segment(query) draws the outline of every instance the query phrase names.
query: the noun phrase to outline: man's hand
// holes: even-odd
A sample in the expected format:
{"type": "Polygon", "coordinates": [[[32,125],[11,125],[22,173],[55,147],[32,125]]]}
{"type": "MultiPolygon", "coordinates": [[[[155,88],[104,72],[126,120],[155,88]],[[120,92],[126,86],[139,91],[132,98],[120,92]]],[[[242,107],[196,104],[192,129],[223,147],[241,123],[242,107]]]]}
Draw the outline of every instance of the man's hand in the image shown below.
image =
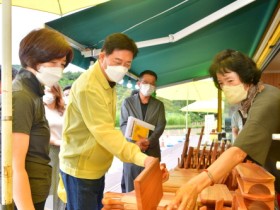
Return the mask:
{"type": "MultiPolygon", "coordinates": [[[[169,178],[169,173],[166,167],[165,163],[161,163],[160,165],[160,169],[162,173],[162,182],[164,182],[168,180],[169,178]]],[[[145,158],[144,166],[145,168],[149,166],[155,159],[159,159],[151,156],[147,156],[146,160],[145,158]]]]}
{"type": "Polygon", "coordinates": [[[139,136],[140,140],[139,139],[136,143],[140,148],[142,152],[145,152],[148,148],[150,144],[149,140],[147,138],[143,138],[139,136]]]}
{"type": "Polygon", "coordinates": [[[165,163],[161,163],[160,166],[160,168],[162,172],[162,183],[166,182],[169,178],[169,173],[166,167],[166,164],[165,163]]]}

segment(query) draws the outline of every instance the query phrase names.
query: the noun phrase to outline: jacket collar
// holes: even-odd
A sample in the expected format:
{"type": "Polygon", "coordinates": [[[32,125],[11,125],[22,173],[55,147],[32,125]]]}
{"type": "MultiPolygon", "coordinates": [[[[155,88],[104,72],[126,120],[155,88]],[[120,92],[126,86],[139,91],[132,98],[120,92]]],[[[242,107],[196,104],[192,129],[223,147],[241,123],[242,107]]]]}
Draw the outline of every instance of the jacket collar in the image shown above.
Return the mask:
{"type": "Polygon", "coordinates": [[[28,86],[32,92],[33,91],[36,94],[41,97],[44,95],[44,87],[39,81],[33,73],[23,68],[22,67],[17,75],[17,78],[21,79],[24,85],[28,86]]]}

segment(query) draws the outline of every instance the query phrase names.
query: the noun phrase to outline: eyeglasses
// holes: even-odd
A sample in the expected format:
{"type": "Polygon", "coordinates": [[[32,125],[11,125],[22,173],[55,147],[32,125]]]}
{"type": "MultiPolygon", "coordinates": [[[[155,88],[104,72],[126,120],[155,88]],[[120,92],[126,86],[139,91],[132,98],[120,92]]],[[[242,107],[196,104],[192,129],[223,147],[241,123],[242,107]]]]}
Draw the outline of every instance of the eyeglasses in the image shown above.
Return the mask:
{"type": "Polygon", "coordinates": [[[153,86],[155,86],[155,83],[150,83],[146,81],[140,81],[140,83],[145,84],[149,84],[153,86]]]}

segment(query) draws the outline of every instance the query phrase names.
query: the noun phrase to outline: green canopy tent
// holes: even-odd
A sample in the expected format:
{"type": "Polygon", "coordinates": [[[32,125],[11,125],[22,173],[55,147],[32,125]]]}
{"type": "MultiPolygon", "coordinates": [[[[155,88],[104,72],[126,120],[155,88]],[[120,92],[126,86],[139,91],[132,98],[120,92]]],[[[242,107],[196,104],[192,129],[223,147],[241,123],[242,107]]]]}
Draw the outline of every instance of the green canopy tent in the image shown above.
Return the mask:
{"type": "Polygon", "coordinates": [[[203,78],[208,76],[208,67],[215,54],[224,49],[230,48],[247,53],[250,57],[254,55],[263,37],[275,10],[279,5],[278,0],[202,0],[154,0],[150,1],[136,0],[114,0],[50,22],[45,25],[56,30],[67,36],[75,49],[75,58],[73,63],[83,68],[87,69],[91,60],[95,60],[106,36],[112,33],[118,32],[122,32],[130,36],[136,41],[140,51],[132,66],[131,73],[137,76],[142,71],[146,69],[154,70],[158,75],[158,86],[163,87],[189,80],[203,78]]]}

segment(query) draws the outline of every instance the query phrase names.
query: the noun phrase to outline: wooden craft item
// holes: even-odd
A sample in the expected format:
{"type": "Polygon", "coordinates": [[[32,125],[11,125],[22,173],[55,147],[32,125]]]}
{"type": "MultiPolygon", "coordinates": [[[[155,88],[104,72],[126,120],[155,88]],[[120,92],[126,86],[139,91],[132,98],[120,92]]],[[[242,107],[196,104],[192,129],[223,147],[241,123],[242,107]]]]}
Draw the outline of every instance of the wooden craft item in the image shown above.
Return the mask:
{"type": "Polygon", "coordinates": [[[134,181],[134,185],[137,202],[137,206],[138,210],[152,210],[156,209],[163,195],[162,182],[162,172],[160,169],[160,167],[158,159],[156,159],[140,173],[134,181]]]}
{"type": "Polygon", "coordinates": [[[244,198],[242,196],[240,192],[241,191],[237,189],[234,194],[233,197],[232,206],[232,210],[247,210],[247,208],[244,202],[244,198]]]}
{"type": "Polygon", "coordinates": [[[211,156],[213,148],[214,142],[213,140],[211,143],[211,144],[208,154],[206,156],[205,164],[204,168],[207,168],[210,164],[211,166],[211,156]]]}
{"type": "Polygon", "coordinates": [[[237,178],[238,174],[235,168],[233,168],[229,174],[228,178],[227,178],[225,183],[226,183],[227,186],[230,191],[234,191],[236,190],[238,186],[237,182],[237,178]]]}
{"type": "Polygon", "coordinates": [[[182,185],[186,183],[192,178],[202,172],[200,170],[192,169],[180,169],[178,170],[173,170],[169,171],[169,180],[164,183],[163,184],[163,191],[166,192],[171,192],[175,193],[182,185]]]}
{"type": "Polygon", "coordinates": [[[217,202],[216,200],[215,207],[215,208],[207,206],[203,206],[198,209],[200,210],[234,210],[230,207],[223,206],[224,202],[223,204],[223,200],[218,200],[217,202]]]}
{"type": "Polygon", "coordinates": [[[184,161],[188,151],[189,141],[190,134],[191,132],[191,128],[188,128],[187,135],[186,133],[186,138],[184,144],[183,150],[181,156],[181,160],[178,165],[181,169],[182,168],[184,167],[184,161]]]}
{"type": "Polygon", "coordinates": [[[200,149],[201,142],[203,137],[204,131],[204,126],[202,126],[199,138],[197,146],[197,151],[201,150],[200,149]]]}
{"type": "Polygon", "coordinates": [[[267,202],[265,201],[270,201],[274,200],[274,195],[271,195],[269,190],[263,185],[259,184],[256,184],[252,186],[249,193],[246,193],[242,190],[244,189],[244,185],[243,180],[239,177],[237,177],[237,180],[240,191],[243,197],[250,200],[260,201],[267,202]]]}
{"type": "Polygon", "coordinates": [[[201,154],[199,154],[199,159],[198,163],[196,167],[196,169],[200,169],[201,167],[201,166],[205,165],[205,159],[206,147],[206,143],[203,147],[201,154]]]}
{"type": "Polygon", "coordinates": [[[200,199],[202,204],[205,205],[213,205],[219,200],[223,200],[223,204],[230,206],[232,205],[232,199],[233,199],[232,195],[228,189],[226,185],[222,184],[215,184],[215,185],[205,188],[200,194],[200,199]]]}
{"type": "Polygon", "coordinates": [[[184,167],[185,169],[190,168],[192,160],[193,153],[194,149],[193,147],[189,147],[189,148],[186,160],[185,161],[184,167]]]}
{"type": "Polygon", "coordinates": [[[265,194],[274,196],[275,194],[274,185],[275,177],[265,170],[265,169],[258,165],[253,163],[241,163],[236,166],[236,169],[241,179],[240,180],[240,187],[243,193],[247,194],[251,194],[255,192],[250,192],[262,188],[260,189],[264,192],[262,193],[257,193],[260,194],[265,194]],[[262,185],[269,191],[265,192],[265,191],[261,186],[262,185]]]}
{"type": "MultiPolygon", "coordinates": [[[[138,210],[136,198],[135,191],[131,191],[133,192],[125,193],[106,192],[102,200],[103,206],[102,210],[138,210]]],[[[167,206],[170,202],[175,196],[175,193],[167,193],[165,192],[157,207],[156,207],[151,210],[165,210],[167,206]]]]}
{"type": "Polygon", "coordinates": [[[214,142],[214,147],[213,145],[214,148],[212,152],[211,153],[211,161],[210,165],[216,160],[219,146],[219,143],[218,142],[214,142]]]}
{"type": "Polygon", "coordinates": [[[275,200],[266,202],[250,200],[245,198],[244,197],[244,202],[247,209],[250,210],[274,210],[274,201],[275,200]]]}
{"type": "Polygon", "coordinates": [[[220,200],[216,200],[215,205],[215,210],[223,210],[224,208],[223,209],[224,204],[224,200],[222,199],[218,199],[220,200]]]}
{"type": "Polygon", "coordinates": [[[275,181],[275,177],[265,170],[265,169],[258,165],[254,163],[241,163],[237,165],[236,168],[242,180],[250,182],[259,183],[270,183],[275,181]]]}
{"type": "Polygon", "coordinates": [[[194,158],[194,163],[193,168],[196,168],[197,164],[198,166],[199,158],[199,154],[201,143],[204,133],[204,126],[202,126],[198,142],[195,155],[194,158]]]}

